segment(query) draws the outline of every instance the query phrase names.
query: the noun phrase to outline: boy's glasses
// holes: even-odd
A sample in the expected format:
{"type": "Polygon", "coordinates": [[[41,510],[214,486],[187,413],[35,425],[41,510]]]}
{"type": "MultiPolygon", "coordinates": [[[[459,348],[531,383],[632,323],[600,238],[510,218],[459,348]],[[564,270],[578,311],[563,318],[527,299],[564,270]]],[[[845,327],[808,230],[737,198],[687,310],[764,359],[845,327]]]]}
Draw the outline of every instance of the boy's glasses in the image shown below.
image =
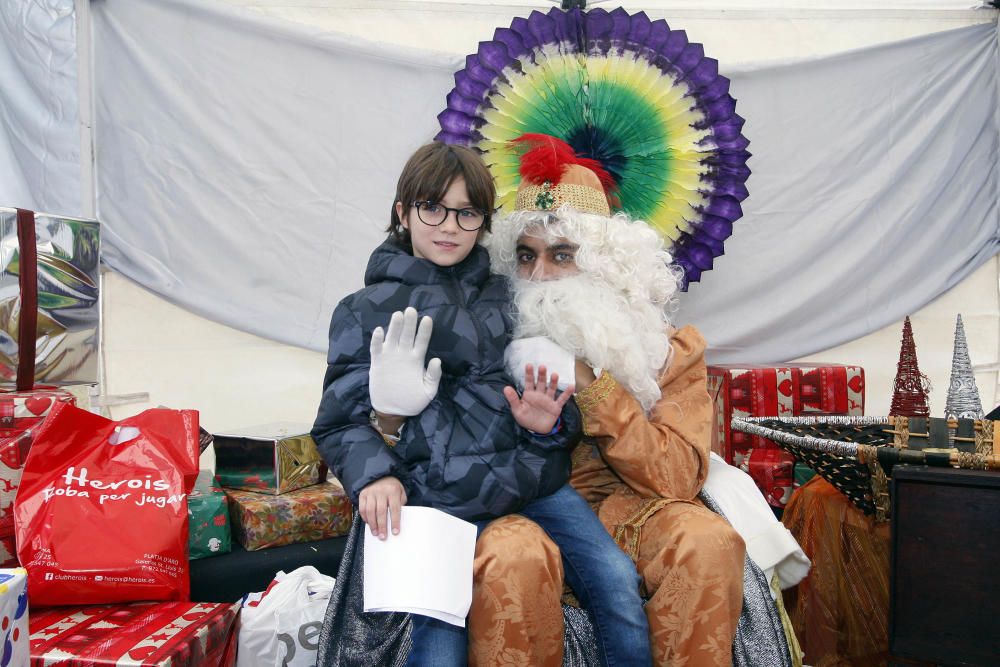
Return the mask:
{"type": "Polygon", "coordinates": [[[476,208],[451,208],[432,201],[415,201],[412,205],[416,208],[418,217],[422,223],[431,226],[439,226],[446,220],[449,212],[454,212],[458,226],[465,231],[475,231],[481,228],[487,217],[484,212],[476,208]]]}

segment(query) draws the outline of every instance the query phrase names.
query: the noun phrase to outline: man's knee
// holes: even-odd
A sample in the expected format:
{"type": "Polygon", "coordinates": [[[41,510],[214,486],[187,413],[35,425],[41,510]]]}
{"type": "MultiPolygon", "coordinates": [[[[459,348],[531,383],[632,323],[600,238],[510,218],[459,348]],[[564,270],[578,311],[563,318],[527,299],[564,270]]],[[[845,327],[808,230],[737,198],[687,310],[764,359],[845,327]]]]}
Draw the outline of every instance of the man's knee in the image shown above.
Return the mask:
{"type": "Polygon", "coordinates": [[[515,567],[523,571],[549,571],[554,578],[562,579],[561,557],[558,548],[541,528],[534,522],[519,515],[508,515],[492,522],[485,528],[477,541],[475,563],[475,576],[481,577],[497,570],[509,571],[515,567]]]}
{"type": "Polygon", "coordinates": [[[712,554],[721,559],[729,559],[742,571],[746,549],[744,540],[734,528],[721,516],[707,510],[698,520],[692,522],[686,536],[689,543],[689,548],[702,555],[712,554]]]}
{"type": "Polygon", "coordinates": [[[670,506],[653,516],[643,528],[643,534],[640,546],[640,568],[646,572],[646,577],[659,578],[672,568],[682,565],[691,577],[703,571],[706,576],[714,577],[721,573],[742,580],[745,551],[745,543],[741,537],[724,518],[701,506],[696,505],[670,506]]]}

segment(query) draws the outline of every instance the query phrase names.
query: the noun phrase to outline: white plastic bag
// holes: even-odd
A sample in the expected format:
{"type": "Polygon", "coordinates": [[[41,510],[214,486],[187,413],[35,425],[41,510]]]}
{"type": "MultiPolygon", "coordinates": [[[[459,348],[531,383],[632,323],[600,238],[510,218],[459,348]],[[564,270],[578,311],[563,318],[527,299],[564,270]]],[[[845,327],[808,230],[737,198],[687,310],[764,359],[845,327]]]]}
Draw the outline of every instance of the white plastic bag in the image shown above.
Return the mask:
{"type": "Polygon", "coordinates": [[[243,602],[237,660],[237,667],[315,667],[319,636],[325,613],[335,582],[334,578],[323,574],[311,566],[303,566],[287,574],[280,570],[266,592],[247,595],[243,602]]]}

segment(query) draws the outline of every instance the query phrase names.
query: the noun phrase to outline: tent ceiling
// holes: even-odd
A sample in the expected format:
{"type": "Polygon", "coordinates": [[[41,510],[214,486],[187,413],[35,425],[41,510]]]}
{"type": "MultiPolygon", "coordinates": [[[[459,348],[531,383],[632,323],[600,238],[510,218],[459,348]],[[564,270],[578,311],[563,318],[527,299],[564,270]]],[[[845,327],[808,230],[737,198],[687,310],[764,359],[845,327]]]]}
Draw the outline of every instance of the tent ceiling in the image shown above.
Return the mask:
{"type": "MultiPolygon", "coordinates": [[[[731,11],[779,11],[783,13],[807,10],[834,13],[840,12],[901,10],[912,11],[963,11],[989,8],[991,3],[984,0],[835,0],[781,0],[720,0],[713,2],[702,0],[588,0],[587,7],[610,9],[621,6],[631,11],[650,10],[662,11],[695,10],[702,12],[731,11]]],[[[226,0],[232,4],[257,7],[309,9],[332,8],[380,9],[393,7],[406,8],[422,7],[430,10],[438,6],[447,6],[448,11],[480,11],[484,7],[495,9],[507,7],[516,8],[537,8],[543,11],[562,2],[554,0],[305,0],[226,0]]]]}

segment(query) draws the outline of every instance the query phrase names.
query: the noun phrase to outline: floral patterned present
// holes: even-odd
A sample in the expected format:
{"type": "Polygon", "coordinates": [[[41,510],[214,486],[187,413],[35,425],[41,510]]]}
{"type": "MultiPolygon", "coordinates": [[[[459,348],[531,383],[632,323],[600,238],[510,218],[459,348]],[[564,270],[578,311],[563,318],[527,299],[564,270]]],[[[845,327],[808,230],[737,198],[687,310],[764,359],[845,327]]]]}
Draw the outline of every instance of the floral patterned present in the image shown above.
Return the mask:
{"type": "Polygon", "coordinates": [[[310,426],[290,423],[275,423],[227,432],[214,434],[214,446],[216,458],[216,473],[223,487],[275,494],[284,493],[319,483],[324,479],[321,458],[314,442],[309,434],[310,426]]]}
{"type": "Polygon", "coordinates": [[[345,535],[349,532],[353,512],[351,504],[343,488],[337,481],[331,481],[276,496],[226,488],[231,502],[232,536],[248,551],[345,535]]]}
{"type": "Polygon", "coordinates": [[[30,625],[31,667],[53,666],[66,667],[234,667],[236,654],[236,620],[240,604],[176,602],[158,603],[144,602],[125,605],[109,605],[78,607],[54,607],[31,612],[30,625]]]}

